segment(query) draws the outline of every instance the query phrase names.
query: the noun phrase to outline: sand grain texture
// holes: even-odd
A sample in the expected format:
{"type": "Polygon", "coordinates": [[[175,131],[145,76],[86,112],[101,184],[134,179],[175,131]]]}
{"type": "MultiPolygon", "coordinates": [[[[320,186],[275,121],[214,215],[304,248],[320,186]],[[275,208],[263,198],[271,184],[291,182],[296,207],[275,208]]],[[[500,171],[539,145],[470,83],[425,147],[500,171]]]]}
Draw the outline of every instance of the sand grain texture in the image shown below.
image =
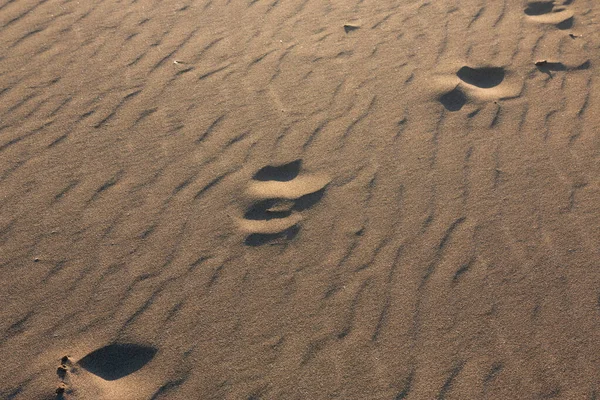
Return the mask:
{"type": "Polygon", "coordinates": [[[127,400],[190,399],[594,399],[600,397],[600,113],[600,3],[594,0],[528,2],[519,0],[356,0],[224,0],[126,1],[0,0],[0,304],[0,400],[92,399],[127,400]]]}

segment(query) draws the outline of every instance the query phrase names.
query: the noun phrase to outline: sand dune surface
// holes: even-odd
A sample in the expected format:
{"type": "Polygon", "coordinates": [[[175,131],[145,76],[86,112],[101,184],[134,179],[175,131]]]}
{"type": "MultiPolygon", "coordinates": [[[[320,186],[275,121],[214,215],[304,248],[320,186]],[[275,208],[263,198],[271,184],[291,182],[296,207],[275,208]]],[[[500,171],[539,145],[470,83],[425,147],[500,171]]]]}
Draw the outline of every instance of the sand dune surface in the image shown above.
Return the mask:
{"type": "Polygon", "coordinates": [[[466,399],[600,399],[600,4],[597,0],[172,0],[0,0],[0,357],[0,400],[322,399],[373,400],[466,399]]]}

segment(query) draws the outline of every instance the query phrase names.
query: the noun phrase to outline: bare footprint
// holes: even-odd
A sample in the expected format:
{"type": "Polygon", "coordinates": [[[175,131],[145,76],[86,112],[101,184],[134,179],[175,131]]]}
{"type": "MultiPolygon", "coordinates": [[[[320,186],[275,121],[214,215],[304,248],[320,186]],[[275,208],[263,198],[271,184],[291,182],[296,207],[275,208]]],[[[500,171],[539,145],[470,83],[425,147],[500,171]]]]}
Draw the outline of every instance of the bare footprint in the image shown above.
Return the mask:
{"type": "Polygon", "coordinates": [[[299,224],[302,220],[302,216],[298,214],[294,214],[287,217],[268,220],[253,220],[243,219],[239,221],[240,228],[243,232],[251,234],[255,233],[262,234],[277,234],[299,224]]]}
{"type": "Polygon", "coordinates": [[[112,344],[93,351],[78,361],[79,366],[91,373],[105,380],[110,381],[120,379],[135,372],[140,369],[149,362],[153,358],[157,351],[155,348],[141,345],[127,343],[125,344],[112,344]]]}
{"type": "Polygon", "coordinates": [[[74,363],[67,355],[63,357],[57,370],[57,374],[60,382],[56,390],[56,400],[63,400],[79,397],[105,399],[103,398],[135,399],[139,398],[140,388],[127,379],[122,379],[130,376],[141,369],[153,359],[158,350],[153,347],[130,343],[114,343],[93,351],[74,363]]]}
{"type": "Polygon", "coordinates": [[[465,104],[466,104],[468,100],[465,94],[460,88],[457,87],[452,90],[440,96],[439,99],[440,103],[449,111],[453,112],[460,111],[465,104]]]}
{"type": "Polygon", "coordinates": [[[246,191],[247,196],[258,200],[269,199],[296,199],[305,195],[316,192],[324,188],[329,182],[329,178],[324,175],[304,175],[287,182],[275,181],[262,181],[252,182],[248,187],[246,191]]]}
{"type": "Polygon", "coordinates": [[[289,217],[292,213],[295,205],[293,201],[284,199],[269,199],[267,200],[259,201],[251,205],[244,215],[244,218],[248,220],[257,220],[268,221],[272,219],[281,219],[289,217]]]}
{"type": "Polygon", "coordinates": [[[299,223],[303,220],[302,213],[315,205],[321,200],[330,181],[326,175],[320,174],[301,174],[302,160],[296,160],[286,164],[265,166],[255,173],[251,181],[244,192],[244,197],[250,202],[238,222],[240,228],[247,236],[244,244],[251,246],[259,246],[267,243],[276,244],[284,243],[296,237],[300,229],[299,223]]]}
{"type": "Polygon", "coordinates": [[[550,24],[555,26],[559,29],[570,29],[574,23],[574,16],[573,12],[562,6],[557,6],[554,1],[535,1],[527,4],[527,6],[524,11],[531,21],[543,24],[550,24]]]}
{"type": "Polygon", "coordinates": [[[490,67],[472,68],[464,65],[457,73],[457,75],[463,82],[481,88],[492,88],[498,86],[503,82],[505,75],[504,69],[500,67],[490,67]]]}
{"type": "Polygon", "coordinates": [[[455,73],[454,77],[447,76],[440,80],[440,84],[447,85],[453,84],[453,88],[438,95],[437,100],[444,106],[447,111],[454,112],[459,111],[468,103],[477,103],[515,98],[521,95],[522,87],[522,82],[520,85],[517,78],[514,74],[508,73],[503,67],[491,66],[482,66],[476,67],[466,66],[462,66],[455,73]]]}
{"type": "Polygon", "coordinates": [[[66,395],[70,394],[72,392],[69,385],[68,373],[72,366],[72,363],[69,357],[65,355],[62,357],[61,362],[56,372],[60,382],[55,391],[56,395],[56,400],[64,400],[66,395]]]}
{"type": "Polygon", "coordinates": [[[526,15],[533,16],[537,16],[547,14],[552,12],[554,8],[554,1],[534,1],[527,4],[527,8],[524,11],[526,15]]]}
{"type": "Polygon", "coordinates": [[[245,244],[252,247],[260,246],[265,244],[284,243],[296,237],[300,229],[299,226],[295,225],[281,232],[270,234],[255,233],[248,235],[245,241],[245,244]]]}
{"type": "Polygon", "coordinates": [[[260,169],[252,178],[259,181],[289,181],[297,177],[299,173],[303,161],[299,159],[292,162],[278,166],[266,166],[260,169]]]}

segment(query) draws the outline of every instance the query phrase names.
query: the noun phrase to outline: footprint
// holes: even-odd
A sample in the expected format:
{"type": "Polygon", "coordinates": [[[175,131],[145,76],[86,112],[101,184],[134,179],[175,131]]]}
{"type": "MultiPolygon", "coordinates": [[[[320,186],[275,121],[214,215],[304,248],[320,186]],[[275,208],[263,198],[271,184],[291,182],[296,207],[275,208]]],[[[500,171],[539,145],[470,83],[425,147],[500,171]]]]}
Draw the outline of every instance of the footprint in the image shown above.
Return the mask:
{"type": "Polygon", "coordinates": [[[472,68],[464,65],[457,73],[457,76],[465,83],[482,88],[492,88],[501,84],[504,79],[505,75],[504,69],[499,67],[492,67],[472,68]]]}
{"type": "Polygon", "coordinates": [[[268,221],[274,219],[282,219],[291,216],[294,211],[304,211],[316,205],[322,198],[325,192],[325,186],[321,189],[316,191],[299,197],[292,200],[284,198],[270,199],[254,203],[245,213],[244,218],[248,220],[259,220],[268,221]]]}
{"type": "Polygon", "coordinates": [[[329,182],[328,177],[323,175],[304,175],[287,182],[273,181],[255,182],[251,183],[247,188],[246,193],[250,198],[261,199],[296,199],[305,195],[316,192],[324,188],[329,182]]]}
{"type": "Polygon", "coordinates": [[[296,237],[298,233],[300,228],[297,226],[293,226],[281,232],[270,234],[255,233],[248,235],[245,241],[245,244],[252,247],[260,246],[268,243],[272,244],[281,243],[291,240],[296,237]]]}
{"type": "Polygon", "coordinates": [[[302,221],[302,217],[298,213],[287,217],[270,220],[255,220],[243,219],[239,222],[240,228],[243,231],[250,234],[254,233],[271,235],[269,234],[277,234],[297,225],[302,221]]]}
{"type": "Polygon", "coordinates": [[[297,160],[283,165],[277,166],[267,166],[260,169],[252,178],[259,181],[281,181],[283,182],[292,180],[298,176],[302,164],[302,160],[297,160]]]}
{"type": "Polygon", "coordinates": [[[293,201],[282,199],[270,199],[268,200],[260,201],[253,204],[245,213],[244,218],[248,220],[261,220],[268,221],[275,218],[280,219],[285,218],[290,216],[295,205],[293,201]]]}
{"type": "Polygon", "coordinates": [[[440,103],[449,111],[453,112],[461,110],[463,106],[467,103],[467,98],[462,90],[457,87],[452,90],[442,95],[439,99],[440,103]]]}
{"type": "Polygon", "coordinates": [[[250,203],[243,213],[243,217],[238,222],[241,230],[247,235],[245,244],[249,246],[258,246],[269,243],[271,244],[284,243],[296,237],[300,229],[300,223],[303,219],[302,212],[308,210],[321,200],[330,181],[326,175],[318,174],[301,174],[302,160],[296,160],[289,163],[277,166],[270,165],[262,168],[256,173],[244,192],[245,197],[250,203]]]}
{"type": "Polygon", "coordinates": [[[71,392],[68,382],[68,373],[72,366],[72,362],[68,356],[63,356],[61,362],[56,372],[60,382],[55,391],[56,395],[56,400],[65,400],[65,394],[70,394],[71,392]]]}
{"type": "Polygon", "coordinates": [[[508,74],[503,67],[489,66],[474,67],[466,66],[462,66],[455,74],[452,78],[446,77],[443,84],[452,84],[454,87],[450,90],[441,94],[437,99],[448,111],[453,112],[460,111],[466,103],[475,102],[481,102],[515,98],[519,96],[522,90],[522,84],[519,84],[514,75],[508,74]]]}
{"type": "Polygon", "coordinates": [[[554,5],[554,1],[535,1],[527,4],[527,8],[524,11],[526,15],[533,16],[537,16],[549,13],[553,11],[554,5]]]}
{"type": "Polygon", "coordinates": [[[55,400],[65,400],[78,393],[86,393],[87,398],[97,398],[101,399],[110,398],[121,399],[144,398],[141,394],[149,388],[134,387],[125,379],[115,382],[130,375],[139,370],[152,360],[157,352],[156,348],[130,343],[114,343],[97,349],[75,362],[68,356],[63,356],[56,371],[59,379],[59,384],[55,391],[56,395],[55,400]]]}
{"type": "Polygon", "coordinates": [[[573,12],[562,6],[556,6],[553,1],[535,1],[527,4],[527,6],[524,12],[530,19],[532,21],[543,24],[551,24],[562,30],[571,28],[574,23],[574,16],[573,12]]]}
{"type": "Polygon", "coordinates": [[[324,196],[326,187],[325,187],[312,193],[307,194],[300,197],[295,200],[293,208],[294,211],[303,211],[308,209],[312,207],[318,203],[322,198],[324,196]]]}
{"type": "Polygon", "coordinates": [[[78,365],[85,370],[105,380],[110,381],[116,380],[122,378],[135,372],[151,361],[158,349],[151,347],[128,343],[123,344],[111,344],[96,350],[90,353],[78,361],[78,365]]]}

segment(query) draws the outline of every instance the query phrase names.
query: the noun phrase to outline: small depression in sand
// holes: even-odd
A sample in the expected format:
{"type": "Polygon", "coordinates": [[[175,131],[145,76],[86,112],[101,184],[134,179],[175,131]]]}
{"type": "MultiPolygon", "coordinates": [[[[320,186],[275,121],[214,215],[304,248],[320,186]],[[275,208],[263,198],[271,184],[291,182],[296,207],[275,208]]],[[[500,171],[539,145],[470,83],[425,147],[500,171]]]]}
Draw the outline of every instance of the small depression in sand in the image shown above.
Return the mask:
{"type": "Polygon", "coordinates": [[[263,181],[282,181],[280,182],[290,181],[297,177],[300,171],[302,164],[302,160],[299,159],[292,162],[278,166],[266,166],[257,171],[253,177],[254,180],[263,181]]]}
{"type": "Polygon", "coordinates": [[[574,24],[574,16],[573,12],[564,7],[555,5],[554,2],[546,1],[540,1],[538,2],[530,2],[525,9],[524,12],[529,17],[531,21],[543,24],[551,24],[562,30],[571,28],[574,24]]]}
{"type": "Polygon", "coordinates": [[[299,232],[299,223],[303,218],[302,213],[317,204],[324,195],[326,187],[330,180],[326,175],[301,173],[302,160],[297,160],[283,165],[267,165],[254,174],[253,178],[246,188],[245,196],[252,201],[238,222],[241,231],[248,234],[244,243],[250,246],[257,246],[271,242],[287,241],[293,239],[299,232]]]}
{"type": "Polygon", "coordinates": [[[93,351],[77,362],[85,370],[105,380],[110,381],[120,379],[137,371],[152,360],[157,351],[155,348],[135,344],[128,343],[124,344],[112,344],[93,351]]]}
{"type": "Polygon", "coordinates": [[[449,111],[453,112],[461,110],[463,106],[467,103],[467,98],[461,89],[457,87],[449,92],[442,95],[439,99],[440,103],[449,111]]]}
{"type": "Polygon", "coordinates": [[[533,16],[537,16],[547,14],[552,12],[554,8],[554,1],[536,1],[534,2],[527,3],[527,7],[524,11],[526,15],[533,16]]]}
{"type": "Polygon", "coordinates": [[[505,77],[505,72],[503,68],[497,67],[492,67],[472,68],[464,65],[457,73],[457,75],[463,82],[481,88],[492,88],[501,84],[505,77]]]}
{"type": "Polygon", "coordinates": [[[444,106],[447,111],[454,112],[459,111],[468,103],[472,102],[477,103],[495,100],[508,99],[514,98],[520,96],[522,85],[519,85],[514,74],[509,74],[504,67],[492,66],[470,67],[472,66],[462,66],[455,73],[455,77],[446,76],[441,84],[454,84],[453,88],[440,94],[437,99],[444,106]],[[513,79],[508,79],[511,75],[513,79]]]}

